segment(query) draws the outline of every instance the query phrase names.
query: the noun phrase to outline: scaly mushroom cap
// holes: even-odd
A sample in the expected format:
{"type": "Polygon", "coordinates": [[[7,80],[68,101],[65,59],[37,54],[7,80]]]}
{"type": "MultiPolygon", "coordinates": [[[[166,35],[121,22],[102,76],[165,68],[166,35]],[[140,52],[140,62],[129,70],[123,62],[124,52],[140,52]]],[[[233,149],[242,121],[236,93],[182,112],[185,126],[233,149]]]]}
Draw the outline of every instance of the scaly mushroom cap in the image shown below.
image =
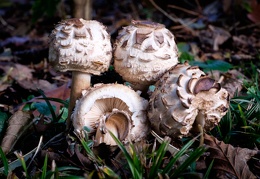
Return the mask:
{"type": "Polygon", "coordinates": [[[207,131],[211,130],[220,120],[226,113],[229,106],[229,96],[228,92],[212,79],[207,76],[196,66],[190,66],[186,63],[184,64],[179,64],[166,72],[156,84],[156,89],[152,94],[149,103],[148,117],[155,132],[163,136],[167,135],[173,137],[182,137],[183,135],[187,135],[193,126],[195,131],[198,123],[207,131]]]}
{"type": "Polygon", "coordinates": [[[115,135],[123,142],[133,141],[137,141],[143,138],[148,134],[150,127],[149,122],[146,115],[146,110],[148,105],[148,101],[140,97],[138,93],[126,86],[119,84],[97,84],[93,87],[84,92],[83,97],[77,101],[76,105],[75,110],[72,116],[73,121],[73,125],[76,133],[81,133],[84,126],[90,129],[90,135],[94,134],[95,136],[96,145],[97,145],[103,142],[109,145],[117,145],[106,130],[110,130],[115,135]]]}
{"type": "Polygon", "coordinates": [[[107,70],[110,64],[112,56],[112,49],[109,35],[106,30],[105,26],[104,26],[99,22],[93,20],[89,21],[80,18],[80,19],[75,18],[61,21],[55,28],[52,32],[50,36],[49,58],[50,62],[57,70],[62,71],[79,71],[97,75],[107,70]]]}
{"type": "Polygon", "coordinates": [[[132,21],[132,24],[128,26],[123,28],[120,32],[115,43],[114,51],[114,55],[115,59],[114,64],[115,70],[122,76],[124,80],[130,82],[135,90],[138,89],[142,90],[158,80],[163,73],[178,63],[178,50],[176,44],[174,40],[174,35],[163,25],[158,23],[146,21],[132,21]]]}

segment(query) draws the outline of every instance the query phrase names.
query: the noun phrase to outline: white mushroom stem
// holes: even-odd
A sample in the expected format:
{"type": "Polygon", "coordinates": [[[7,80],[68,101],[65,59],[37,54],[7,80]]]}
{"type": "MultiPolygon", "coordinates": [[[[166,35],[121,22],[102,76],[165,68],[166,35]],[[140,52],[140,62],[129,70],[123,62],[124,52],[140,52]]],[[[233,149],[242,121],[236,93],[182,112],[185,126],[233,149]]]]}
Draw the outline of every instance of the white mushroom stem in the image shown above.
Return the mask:
{"type": "Polygon", "coordinates": [[[76,100],[78,100],[82,95],[82,91],[87,89],[90,87],[91,83],[91,75],[87,73],[74,71],[72,73],[72,80],[70,96],[70,100],[68,110],[67,128],[68,130],[72,121],[70,120],[72,112],[75,106],[76,100]]]}

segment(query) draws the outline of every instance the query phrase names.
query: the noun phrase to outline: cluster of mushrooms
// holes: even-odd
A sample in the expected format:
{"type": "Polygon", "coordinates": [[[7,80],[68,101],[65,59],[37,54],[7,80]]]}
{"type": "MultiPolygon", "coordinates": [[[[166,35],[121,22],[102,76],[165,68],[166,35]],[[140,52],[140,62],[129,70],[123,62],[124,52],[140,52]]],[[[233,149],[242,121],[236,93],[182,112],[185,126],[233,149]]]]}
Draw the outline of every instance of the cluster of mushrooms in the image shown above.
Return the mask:
{"type": "Polygon", "coordinates": [[[178,50],[172,33],[161,24],[147,21],[134,21],[128,26],[122,28],[114,44],[113,49],[110,40],[110,35],[106,32],[106,27],[99,22],[93,20],[87,21],[83,19],[68,19],[60,22],[51,33],[50,38],[49,61],[58,71],[72,71],[72,80],[69,110],[68,126],[72,123],[75,133],[81,133],[85,126],[89,129],[89,135],[94,137],[95,145],[102,143],[109,145],[117,145],[108,132],[109,130],[124,143],[131,141],[135,142],[145,138],[152,129],[161,136],[169,136],[172,138],[182,137],[190,134],[191,131],[198,131],[198,126],[200,126],[205,130],[211,130],[220,120],[226,114],[229,104],[229,95],[227,91],[221,87],[219,83],[205,75],[198,67],[178,63],[178,50]],[[111,64],[112,56],[115,71],[121,75],[123,79],[131,84],[130,86],[119,84],[96,84],[92,87],[90,82],[91,75],[99,75],[107,70],[111,64]],[[155,89],[148,100],[140,96],[141,92],[145,93],[150,85],[155,85],[155,89]]]}

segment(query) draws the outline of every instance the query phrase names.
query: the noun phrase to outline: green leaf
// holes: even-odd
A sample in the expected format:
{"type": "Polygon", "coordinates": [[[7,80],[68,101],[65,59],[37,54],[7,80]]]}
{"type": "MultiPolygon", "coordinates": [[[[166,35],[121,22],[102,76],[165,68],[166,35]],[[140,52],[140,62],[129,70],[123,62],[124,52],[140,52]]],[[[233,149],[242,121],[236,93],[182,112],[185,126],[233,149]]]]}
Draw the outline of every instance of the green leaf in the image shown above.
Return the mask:
{"type": "Polygon", "coordinates": [[[0,154],[2,162],[4,166],[4,171],[3,172],[5,176],[7,176],[9,171],[8,161],[7,160],[6,156],[3,151],[1,147],[0,148],[0,154]]]}
{"type": "Polygon", "coordinates": [[[186,61],[190,61],[188,62],[193,61],[194,61],[194,56],[192,55],[188,52],[182,52],[180,55],[179,60],[182,64],[183,63],[186,61]]]}
{"type": "Polygon", "coordinates": [[[38,91],[43,97],[45,101],[49,108],[51,114],[54,122],[58,122],[56,117],[55,112],[56,107],[54,108],[50,103],[50,101],[49,101],[44,93],[44,91],[40,89],[38,89],[38,91]]]}
{"type": "MultiPolygon", "coordinates": [[[[51,111],[49,107],[46,103],[40,102],[34,102],[36,103],[32,103],[32,107],[37,109],[39,112],[39,113],[47,116],[51,115],[51,111]]],[[[52,106],[52,108],[56,109],[56,106],[52,106]]]]}
{"type": "Polygon", "coordinates": [[[208,60],[204,62],[196,61],[190,61],[189,64],[194,66],[198,66],[204,70],[206,72],[213,70],[219,70],[217,71],[227,72],[229,69],[233,67],[230,63],[220,60],[208,60]]]}
{"type": "Polygon", "coordinates": [[[7,121],[9,117],[9,115],[7,113],[0,111],[0,139],[2,139],[2,136],[5,130],[5,128],[7,125],[7,121]]]}
{"type": "Polygon", "coordinates": [[[180,42],[178,43],[177,44],[177,45],[179,52],[183,52],[181,53],[185,52],[189,52],[190,48],[189,44],[185,42],[180,42]]]}

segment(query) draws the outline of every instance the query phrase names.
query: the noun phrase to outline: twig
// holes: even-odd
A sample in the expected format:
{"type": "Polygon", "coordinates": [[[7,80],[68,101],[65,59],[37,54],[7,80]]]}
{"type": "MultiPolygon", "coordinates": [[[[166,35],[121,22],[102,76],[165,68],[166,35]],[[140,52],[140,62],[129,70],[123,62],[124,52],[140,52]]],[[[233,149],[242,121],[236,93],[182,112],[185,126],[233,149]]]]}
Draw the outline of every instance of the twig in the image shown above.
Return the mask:
{"type": "Polygon", "coordinates": [[[195,0],[197,5],[200,12],[202,12],[202,8],[198,0],[195,0]]]}
{"type": "Polygon", "coordinates": [[[218,83],[222,84],[221,83],[223,82],[224,78],[224,76],[222,74],[218,81],[218,83]]]}
{"type": "Polygon", "coordinates": [[[178,6],[172,5],[168,5],[168,7],[180,10],[189,14],[197,16],[200,16],[200,13],[199,13],[192,11],[189,10],[178,6]]]}
{"type": "Polygon", "coordinates": [[[154,1],[155,0],[149,0],[155,8],[165,15],[167,17],[174,22],[179,23],[185,27],[187,29],[193,33],[195,33],[188,25],[192,23],[193,22],[186,23],[182,20],[176,16],[174,17],[165,11],[157,5],[154,1]]]}
{"type": "Polygon", "coordinates": [[[257,23],[248,25],[236,28],[237,31],[246,29],[255,27],[260,26],[260,22],[257,23]]]}
{"type": "Polygon", "coordinates": [[[133,12],[132,14],[133,14],[134,19],[139,20],[140,18],[138,11],[134,3],[133,2],[132,0],[130,3],[130,6],[133,12]]]}
{"type": "Polygon", "coordinates": [[[3,25],[7,27],[8,29],[13,31],[14,30],[16,29],[14,27],[9,25],[2,17],[1,15],[0,17],[0,21],[2,24],[3,25]]]}

